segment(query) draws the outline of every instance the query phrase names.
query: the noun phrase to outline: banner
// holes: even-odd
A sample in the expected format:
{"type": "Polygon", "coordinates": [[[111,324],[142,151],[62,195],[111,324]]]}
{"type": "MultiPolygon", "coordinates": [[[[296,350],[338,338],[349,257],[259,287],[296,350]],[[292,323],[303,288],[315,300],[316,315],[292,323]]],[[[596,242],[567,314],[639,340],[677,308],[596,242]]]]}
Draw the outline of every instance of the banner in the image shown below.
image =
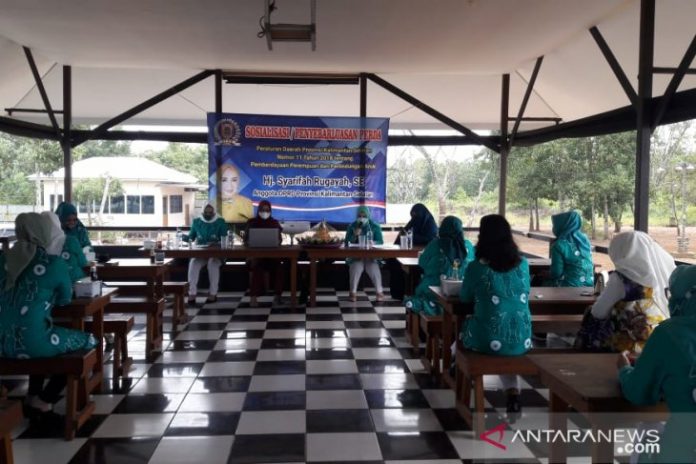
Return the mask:
{"type": "Polygon", "coordinates": [[[268,200],[272,205],[274,217],[281,220],[301,220],[317,222],[323,219],[333,223],[350,223],[355,220],[357,207],[362,204],[370,207],[372,219],[380,223],[385,223],[386,189],[386,156],[389,120],[384,118],[312,117],[217,113],[208,113],[209,171],[209,200],[217,205],[218,213],[228,222],[244,222],[254,215],[259,201],[268,200]]]}

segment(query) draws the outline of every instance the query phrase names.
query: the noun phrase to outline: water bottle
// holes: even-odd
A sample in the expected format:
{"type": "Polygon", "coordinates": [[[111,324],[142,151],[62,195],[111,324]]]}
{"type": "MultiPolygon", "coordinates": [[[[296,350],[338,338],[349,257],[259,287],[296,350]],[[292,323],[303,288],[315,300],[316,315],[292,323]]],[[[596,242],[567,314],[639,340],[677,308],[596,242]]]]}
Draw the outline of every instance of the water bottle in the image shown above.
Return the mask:
{"type": "Polygon", "coordinates": [[[91,265],[90,270],[90,279],[93,283],[94,282],[99,280],[97,272],[97,266],[95,263],[91,265]]]}
{"type": "Polygon", "coordinates": [[[373,236],[371,228],[368,226],[366,233],[366,246],[367,248],[371,248],[373,244],[373,236]]]}
{"type": "Polygon", "coordinates": [[[459,270],[460,264],[459,260],[455,259],[453,262],[451,267],[449,279],[452,280],[460,280],[460,274],[459,270]]]}
{"type": "Polygon", "coordinates": [[[234,235],[232,231],[233,230],[228,230],[227,234],[227,238],[226,242],[227,248],[233,248],[234,242],[234,235]]]}
{"type": "Polygon", "coordinates": [[[413,231],[412,229],[408,229],[407,232],[407,247],[408,249],[412,249],[413,245],[413,231]]]}
{"type": "Polygon", "coordinates": [[[175,243],[174,245],[176,249],[180,248],[182,240],[182,235],[183,235],[180,229],[181,228],[177,228],[175,238],[175,243]]]}

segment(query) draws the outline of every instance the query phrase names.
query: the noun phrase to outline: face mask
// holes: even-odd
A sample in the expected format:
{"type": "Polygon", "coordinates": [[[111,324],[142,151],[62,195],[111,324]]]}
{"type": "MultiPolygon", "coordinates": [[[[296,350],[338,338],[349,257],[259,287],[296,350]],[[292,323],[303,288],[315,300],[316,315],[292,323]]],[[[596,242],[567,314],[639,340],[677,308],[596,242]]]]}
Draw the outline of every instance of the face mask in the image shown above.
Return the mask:
{"type": "Polygon", "coordinates": [[[358,218],[359,223],[363,224],[367,224],[368,220],[369,219],[365,217],[362,217],[358,218]]]}
{"type": "Polygon", "coordinates": [[[271,214],[270,212],[260,212],[259,215],[259,217],[265,220],[270,218],[271,214]]]}
{"type": "Polygon", "coordinates": [[[205,213],[204,212],[203,217],[205,220],[210,220],[214,217],[214,213],[205,213]]]}

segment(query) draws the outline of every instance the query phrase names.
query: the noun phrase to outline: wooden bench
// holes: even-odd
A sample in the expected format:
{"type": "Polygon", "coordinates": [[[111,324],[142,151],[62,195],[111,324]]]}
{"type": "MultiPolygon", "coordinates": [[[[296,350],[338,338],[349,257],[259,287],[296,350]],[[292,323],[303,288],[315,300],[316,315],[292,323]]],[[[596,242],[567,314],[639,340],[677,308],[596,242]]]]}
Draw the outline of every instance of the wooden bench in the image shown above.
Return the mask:
{"type": "MultiPolygon", "coordinates": [[[[184,324],[189,320],[186,311],[186,301],[189,291],[189,283],[184,281],[179,282],[175,281],[165,281],[163,284],[163,291],[164,295],[172,295],[173,299],[173,324],[184,324]]],[[[126,296],[146,296],[151,289],[146,282],[140,281],[107,281],[106,285],[119,288],[119,294],[126,296]]]]}
{"type": "Polygon", "coordinates": [[[412,311],[407,309],[406,312],[406,335],[410,340],[411,344],[414,349],[418,349],[420,345],[420,319],[418,314],[412,311]]]}
{"type": "Polygon", "coordinates": [[[165,306],[165,302],[164,298],[156,299],[144,296],[119,296],[112,299],[105,309],[105,313],[111,314],[116,313],[120,314],[125,313],[146,314],[146,359],[151,362],[156,358],[156,352],[161,351],[163,339],[163,314],[165,306]]]}
{"type": "MultiPolygon", "coordinates": [[[[103,323],[104,333],[110,333],[114,334],[113,351],[113,371],[112,378],[116,379],[120,376],[124,376],[130,369],[133,362],[132,358],[128,356],[127,336],[134,326],[134,316],[111,314],[105,316],[103,323]]],[[[87,330],[91,330],[91,321],[87,321],[85,325],[87,330]]]]}
{"type": "Polygon", "coordinates": [[[548,333],[563,334],[570,333],[574,334],[578,332],[581,326],[583,314],[538,314],[536,315],[532,315],[532,328],[534,333],[548,333]]]}
{"type": "Polygon", "coordinates": [[[442,316],[432,316],[420,314],[418,318],[419,326],[424,332],[426,336],[426,344],[425,361],[426,367],[430,370],[431,374],[437,375],[441,375],[441,366],[442,354],[441,350],[449,348],[442,346],[442,330],[443,320],[442,316]]]}
{"type": "Polygon", "coordinates": [[[97,363],[97,354],[95,350],[71,352],[61,356],[49,358],[20,359],[0,358],[0,375],[39,375],[44,376],[65,375],[67,379],[66,390],[66,407],[64,436],[66,440],[72,440],[75,436],[76,431],[90,418],[95,409],[95,404],[88,397],[90,376],[97,363]]]}
{"type": "Polygon", "coordinates": [[[527,354],[570,353],[578,352],[572,349],[557,349],[541,348],[531,349],[526,355],[514,356],[497,356],[466,350],[458,342],[456,356],[456,374],[455,393],[456,409],[462,417],[474,431],[476,436],[485,430],[485,404],[483,375],[522,375],[533,376],[538,375],[538,367],[528,359],[527,354]],[[472,409],[471,404],[472,389],[474,394],[472,409]]]}
{"type": "Polygon", "coordinates": [[[0,400],[0,464],[13,464],[12,436],[12,430],[20,424],[22,419],[22,409],[21,402],[17,401],[4,400],[0,400]]]}

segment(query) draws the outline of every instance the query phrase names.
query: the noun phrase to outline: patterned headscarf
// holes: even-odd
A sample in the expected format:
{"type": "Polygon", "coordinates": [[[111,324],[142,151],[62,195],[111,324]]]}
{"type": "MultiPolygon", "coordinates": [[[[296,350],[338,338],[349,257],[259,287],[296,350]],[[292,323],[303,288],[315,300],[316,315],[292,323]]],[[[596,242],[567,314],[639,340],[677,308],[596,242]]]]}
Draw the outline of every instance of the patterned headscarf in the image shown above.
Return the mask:
{"type": "MultiPolygon", "coordinates": [[[[64,237],[53,218],[47,214],[29,213],[22,213],[15,219],[15,233],[17,240],[13,247],[6,252],[6,268],[7,274],[5,284],[5,290],[12,288],[15,284],[17,279],[34,257],[39,247],[46,249],[59,240],[61,235],[64,242],[64,237]]],[[[62,249],[62,243],[59,244],[62,249]]]]}
{"type": "Polygon", "coordinates": [[[576,245],[583,256],[587,256],[591,254],[591,245],[587,237],[582,231],[582,217],[575,211],[568,211],[563,213],[557,214],[552,216],[553,234],[560,239],[572,240],[576,245]]]}

